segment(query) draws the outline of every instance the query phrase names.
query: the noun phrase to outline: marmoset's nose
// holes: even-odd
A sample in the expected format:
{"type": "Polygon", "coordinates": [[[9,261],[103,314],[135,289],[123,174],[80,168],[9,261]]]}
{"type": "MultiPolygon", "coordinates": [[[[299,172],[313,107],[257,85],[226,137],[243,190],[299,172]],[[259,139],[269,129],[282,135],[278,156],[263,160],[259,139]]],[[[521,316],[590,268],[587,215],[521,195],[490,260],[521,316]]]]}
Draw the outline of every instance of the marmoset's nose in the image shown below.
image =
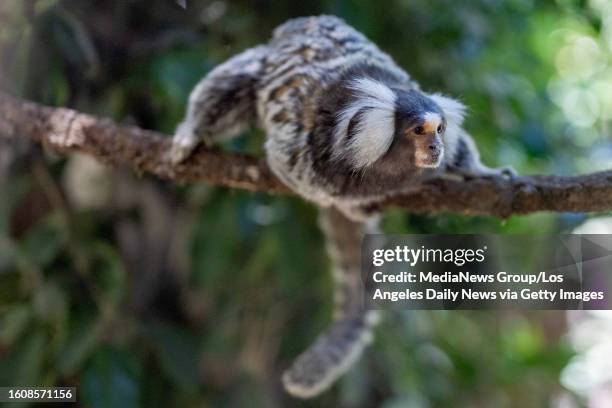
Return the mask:
{"type": "Polygon", "coordinates": [[[431,150],[434,151],[435,151],[439,149],[438,145],[436,144],[432,144],[427,147],[431,150]]]}

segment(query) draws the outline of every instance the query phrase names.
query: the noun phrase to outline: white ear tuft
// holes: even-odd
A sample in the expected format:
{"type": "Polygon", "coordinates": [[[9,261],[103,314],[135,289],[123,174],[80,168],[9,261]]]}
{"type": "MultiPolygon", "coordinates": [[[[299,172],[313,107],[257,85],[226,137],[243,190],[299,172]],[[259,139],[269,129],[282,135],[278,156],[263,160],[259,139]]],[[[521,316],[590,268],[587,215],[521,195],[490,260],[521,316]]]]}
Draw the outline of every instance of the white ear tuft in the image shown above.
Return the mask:
{"type": "Polygon", "coordinates": [[[427,96],[429,96],[432,100],[438,104],[444,113],[447,121],[448,126],[456,127],[460,127],[463,123],[465,115],[466,108],[464,104],[455,99],[439,94],[431,94],[427,96]]]}
{"type": "Polygon", "coordinates": [[[387,86],[381,82],[366,77],[353,80],[348,87],[354,92],[356,97],[355,101],[342,110],[337,117],[337,123],[335,131],[335,157],[347,159],[356,168],[363,168],[372,164],[385,154],[393,140],[395,129],[395,110],[396,94],[387,86]],[[354,126],[356,126],[350,139],[347,139],[351,120],[355,120],[354,126]]]}

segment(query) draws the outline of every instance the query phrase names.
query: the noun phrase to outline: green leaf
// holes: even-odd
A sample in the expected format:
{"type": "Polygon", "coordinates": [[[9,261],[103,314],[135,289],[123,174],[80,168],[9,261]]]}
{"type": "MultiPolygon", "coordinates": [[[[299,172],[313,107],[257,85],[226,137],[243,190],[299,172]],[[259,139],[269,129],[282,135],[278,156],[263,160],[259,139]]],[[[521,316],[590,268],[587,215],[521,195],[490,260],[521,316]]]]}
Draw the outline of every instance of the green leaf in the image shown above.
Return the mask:
{"type": "Polygon", "coordinates": [[[31,309],[26,304],[17,304],[10,307],[4,312],[0,318],[0,342],[4,345],[10,345],[20,336],[27,326],[30,321],[32,316],[31,309]]]}
{"type": "Polygon", "coordinates": [[[30,183],[23,177],[4,181],[0,185],[0,189],[2,192],[2,200],[0,200],[0,233],[8,234],[9,231],[10,219],[12,212],[15,206],[24,196],[28,190],[30,183]]]}
{"type": "Polygon", "coordinates": [[[62,320],[66,315],[67,305],[68,301],[64,292],[56,282],[49,281],[44,283],[41,287],[36,290],[33,301],[34,310],[37,316],[44,321],[55,322],[62,320]]]}
{"type": "Polygon", "coordinates": [[[142,395],[140,386],[141,368],[139,360],[131,353],[110,347],[105,347],[97,352],[88,363],[82,375],[80,393],[86,406],[94,408],[108,408],[121,407],[126,408],[139,407],[142,395]]]}
{"type": "Polygon", "coordinates": [[[37,329],[32,333],[26,336],[23,342],[17,343],[0,363],[0,383],[4,386],[40,386],[41,371],[47,338],[43,331],[37,329]]]}
{"type": "Polygon", "coordinates": [[[21,301],[22,300],[20,291],[23,283],[21,278],[18,273],[0,273],[0,304],[5,305],[13,304],[21,301]]]}
{"type": "Polygon", "coordinates": [[[219,196],[209,205],[196,224],[192,243],[193,261],[193,277],[197,286],[204,287],[221,291],[232,288],[226,282],[231,279],[231,272],[240,264],[241,258],[234,256],[241,251],[241,238],[237,217],[237,204],[234,199],[223,196],[219,196]]]}
{"type": "Polygon", "coordinates": [[[102,332],[103,326],[101,322],[96,320],[79,321],[70,332],[68,340],[64,342],[57,356],[57,368],[60,374],[64,376],[69,376],[73,375],[85,360],[92,353],[99,341],[100,336],[102,332]]]}
{"type": "Polygon", "coordinates": [[[38,0],[35,4],[35,10],[37,14],[41,14],[45,12],[53,7],[57,4],[59,0],[38,0]]]}
{"type": "Polygon", "coordinates": [[[147,328],[148,336],[152,341],[162,368],[166,374],[172,381],[188,390],[192,390],[196,388],[198,383],[198,360],[200,355],[198,337],[178,327],[160,324],[154,324],[147,328]]]}
{"type": "Polygon", "coordinates": [[[92,251],[95,255],[96,261],[93,267],[93,276],[97,284],[103,291],[106,299],[112,304],[117,304],[122,298],[125,292],[126,280],[126,273],[121,263],[121,259],[116,249],[106,243],[101,241],[93,242],[92,251]]]}
{"type": "Polygon", "coordinates": [[[14,261],[14,257],[16,253],[15,247],[11,239],[8,237],[0,235],[0,273],[10,269],[14,261]]]}
{"type": "Polygon", "coordinates": [[[58,230],[52,226],[49,222],[43,222],[39,224],[27,234],[23,243],[23,247],[24,255],[31,261],[42,268],[49,265],[55,259],[61,248],[63,241],[62,237],[58,230]]]}

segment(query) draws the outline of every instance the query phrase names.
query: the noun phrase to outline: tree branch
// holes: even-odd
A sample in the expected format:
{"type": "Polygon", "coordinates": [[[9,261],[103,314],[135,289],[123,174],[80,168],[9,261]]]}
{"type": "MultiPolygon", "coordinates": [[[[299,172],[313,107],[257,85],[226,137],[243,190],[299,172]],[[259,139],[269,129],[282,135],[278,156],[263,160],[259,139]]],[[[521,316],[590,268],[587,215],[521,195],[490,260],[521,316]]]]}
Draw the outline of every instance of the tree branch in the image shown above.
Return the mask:
{"type": "MultiPolygon", "coordinates": [[[[161,178],[181,183],[203,181],[211,184],[254,191],[287,194],[291,191],[277,180],[263,160],[240,154],[211,151],[200,148],[186,162],[175,166],[170,163],[167,156],[170,146],[170,139],[159,133],[128,126],[120,126],[107,119],[102,119],[68,109],[47,107],[13,98],[0,92],[0,137],[27,138],[62,153],[77,152],[85,153],[111,165],[129,165],[139,173],[150,173],[161,178]]],[[[547,176],[526,176],[508,180],[501,178],[476,178],[465,181],[438,179],[429,181],[409,192],[386,199],[381,207],[398,207],[414,213],[431,213],[450,212],[468,215],[490,215],[504,218],[514,214],[524,214],[540,211],[575,212],[595,212],[612,211],[612,170],[575,177],[547,176]]]]}

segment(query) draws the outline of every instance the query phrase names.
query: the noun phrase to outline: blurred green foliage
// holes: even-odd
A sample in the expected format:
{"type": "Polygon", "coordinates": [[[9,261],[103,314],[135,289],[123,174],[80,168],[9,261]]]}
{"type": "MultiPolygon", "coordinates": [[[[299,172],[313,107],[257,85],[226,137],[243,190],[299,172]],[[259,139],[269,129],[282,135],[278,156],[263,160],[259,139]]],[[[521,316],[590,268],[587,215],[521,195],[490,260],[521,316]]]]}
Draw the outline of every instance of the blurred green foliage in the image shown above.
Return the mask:
{"type": "MultiPolygon", "coordinates": [[[[176,186],[102,166],[82,157],[61,158],[30,145],[2,142],[0,163],[0,385],[77,386],[80,405],[99,408],[176,406],[245,407],[306,406],[350,407],[547,406],[562,391],[558,375],[572,354],[563,340],[564,314],[556,312],[415,312],[390,315],[379,330],[377,340],[364,359],[332,391],[312,402],[296,402],[283,394],[278,380],[283,368],[328,324],[332,287],[314,208],[296,198],[279,198],[203,186],[176,186]]],[[[329,13],[341,16],[388,52],[426,88],[461,97],[471,109],[466,128],[475,135],[486,164],[511,164],[521,172],[569,174],[596,170],[611,165],[610,120],[612,116],[612,6],[606,1],[469,0],[419,0],[189,1],[186,11],[172,1],[3,0],[0,4],[0,89],[46,104],[69,107],[169,133],[182,117],[190,87],[216,64],[240,50],[266,40],[275,26],[295,16],[329,13]]],[[[467,233],[567,232],[586,218],[582,215],[537,215],[506,220],[453,216],[418,216],[390,210],[383,223],[388,232],[467,233]]],[[[255,132],[226,148],[258,152],[262,134],[255,132]]]]}

